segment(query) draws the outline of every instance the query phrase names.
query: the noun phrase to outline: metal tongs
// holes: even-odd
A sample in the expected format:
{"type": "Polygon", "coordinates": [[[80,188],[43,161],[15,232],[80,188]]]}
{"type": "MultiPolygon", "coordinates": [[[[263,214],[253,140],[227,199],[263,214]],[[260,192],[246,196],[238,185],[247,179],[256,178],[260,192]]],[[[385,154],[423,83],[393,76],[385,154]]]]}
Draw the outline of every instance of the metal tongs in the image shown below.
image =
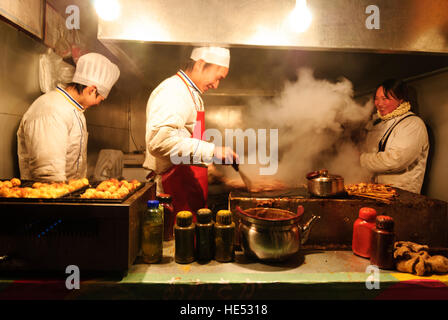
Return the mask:
{"type": "Polygon", "coordinates": [[[248,191],[250,192],[252,188],[252,184],[250,180],[249,179],[240,168],[238,163],[232,163],[232,166],[239,174],[244,183],[247,190],[248,191]]]}

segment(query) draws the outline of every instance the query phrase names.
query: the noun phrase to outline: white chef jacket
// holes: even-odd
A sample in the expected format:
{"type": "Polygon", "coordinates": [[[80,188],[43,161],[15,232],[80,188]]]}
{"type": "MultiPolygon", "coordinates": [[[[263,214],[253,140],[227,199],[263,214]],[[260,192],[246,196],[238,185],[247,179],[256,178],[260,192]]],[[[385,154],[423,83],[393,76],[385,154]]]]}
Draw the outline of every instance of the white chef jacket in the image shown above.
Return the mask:
{"type": "Polygon", "coordinates": [[[87,174],[87,142],[88,136],[83,107],[78,103],[61,87],[57,88],[39,97],[29,108],[22,118],[17,134],[18,144],[18,156],[21,179],[31,180],[64,181],[71,179],[85,178],[87,174]]]}
{"type": "Polygon", "coordinates": [[[198,139],[191,138],[196,123],[197,111],[201,109],[203,105],[199,90],[189,78],[182,71],[178,71],[187,79],[186,84],[177,74],[163,81],[151,94],[147,104],[146,115],[146,148],[145,159],[143,167],[154,172],[159,175],[168,171],[173,165],[170,156],[173,153],[177,154],[181,153],[183,157],[190,158],[200,159],[204,162],[211,162],[215,145],[198,139]]]}
{"type": "Polygon", "coordinates": [[[389,129],[401,119],[414,114],[410,111],[402,115],[388,120],[384,120],[373,126],[373,121],[368,126],[369,131],[366,138],[364,149],[365,152],[361,154],[360,159],[361,166],[367,169],[374,174],[374,182],[389,185],[415,193],[420,193],[424,178],[429,148],[429,144],[427,130],[424,121],[416,116],[411,116],[403,120],[392,130],[385,146],[384,152],[379,152],[379,142],[386,136],[389,129]]]}

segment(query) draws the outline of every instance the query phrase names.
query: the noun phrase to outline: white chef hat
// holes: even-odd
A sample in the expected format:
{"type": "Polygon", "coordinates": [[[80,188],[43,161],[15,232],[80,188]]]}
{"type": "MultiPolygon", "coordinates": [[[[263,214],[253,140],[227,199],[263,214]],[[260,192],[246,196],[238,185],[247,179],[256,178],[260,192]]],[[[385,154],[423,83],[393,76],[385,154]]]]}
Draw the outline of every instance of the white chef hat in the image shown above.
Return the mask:
{"type": "Polygon", "coordinates": [[[99,94],[106,99],[111,89],[118,79],[120,74],[120,71],[118,67],[103,55],[96,53],[88,53],[80,57],[77,63],[76,70],[72,82],[88,86],[95,85],[97,88],[99,94]]]}
{"type": "Polygon", "coordinates": [[[230,54],[229,49],[220,47],[198,47],[194,48],[191,54],[191,58],[195,61],[201,59],[208,63],[210,63],[229,68],[230,54]]]}

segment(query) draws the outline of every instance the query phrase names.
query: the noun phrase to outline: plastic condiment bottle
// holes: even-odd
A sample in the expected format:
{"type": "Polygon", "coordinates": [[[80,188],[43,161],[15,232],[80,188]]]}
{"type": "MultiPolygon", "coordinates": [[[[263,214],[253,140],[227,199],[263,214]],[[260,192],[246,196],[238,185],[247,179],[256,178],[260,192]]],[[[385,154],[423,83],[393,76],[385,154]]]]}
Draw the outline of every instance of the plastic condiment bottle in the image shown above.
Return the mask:
{"type": "Polygon", "coordinates": [[[162,214],[159,208],[159,202],[156,200],[148,200],[147,203],[147,208],[145,212],[143,217],[142,236],[142,258],[145,263],[155,263],[160,262],[163,254],[163,225],[162,214]]]}
{"type": "Polygon", "coordinates": [[[373,230],[372,237],[371,250],[370,263],[377,266],[382,269],[394,269],[393,246],[394,246],[395,236],[393,229],[394,229],[394,221],[392,217],[383,215],[376,216],[376,226],[373,230]]]}
{"type": "Polygon", "coordinates": [[[163,207],[164,225],[164,236],[163,240],[165,241],[169,241],[174,239],[174,226],[176,217],[172,203],[172,199],[171,195],[167,194],[158,194],[157,198],[162,206],[163,207]]]}
{"type": "Polygon", "coordinates": [[[235,225],[232,220],[232,216],[231,211],[227,210],[219,210],[216,215],[215,232],[215,260],[219,262],[231,262],[234,258],[234,243],[235,225]]]}
{"type": "Polygon", "coordinates": [[[196,225],[196,244],[197,260],[203,262],[210,261],[214,256],[214,224],[212,220],[212,212],[210,209],[204,208],[198,210],[196,216],[197,220],[196,225]]]}
{"type": "Polygon", "coordinates": [[[181,211],[177,213],[176,219],[176,223],[174,227],[175,247],[175,262],[181,264],[185,264],[193,262],[195,259],[195,225],[193,222],[193,214],[189,211],[181,211]]]}
{"type": "Polygon", "coordinates": [[[359,216],[354,223],[353,228],[352,249],[353,253],[359,256],[366,258],[370,258],[370,254],[372,234],[373,230],[375,227],[375,221],[377,213],[375,209],[367,207],[364,207],[359,210],[359,216]]]}

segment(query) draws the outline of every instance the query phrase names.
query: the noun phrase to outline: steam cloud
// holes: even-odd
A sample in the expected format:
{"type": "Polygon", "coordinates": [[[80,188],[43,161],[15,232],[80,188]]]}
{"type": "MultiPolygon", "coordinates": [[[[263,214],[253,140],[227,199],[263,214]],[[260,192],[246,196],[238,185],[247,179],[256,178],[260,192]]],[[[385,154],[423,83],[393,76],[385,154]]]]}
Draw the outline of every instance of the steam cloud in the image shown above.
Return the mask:
{"type": "MultiPolygon", "coordinates": [[[[249,112],[248,119],[244,125],[248,128],[277,128],[279,137],[279,163],[277,175],[273,177],[265,176],[260,178],[280,180],[291,187],[306,183],[305,177],[308,172],[325,168],[329,170],[330,174],[337,174],[343,176],[346,184],[367,181],[368,173],[359,166],[359,153],[356,143],[361,140],[360,133],[373,112],[373,104],[370,99],[365,105],[358,104],[354,99],[353,87],[350,81],[344,78],[335,83],[315,78],[311,69],[299,69],[297,82],[287,82],[281,95],[271,100],[256,99],[249,101],[249,112]]],[[[258,168],[249,165],[246,170],[251,179],[257,180],[258,168]]]]}

